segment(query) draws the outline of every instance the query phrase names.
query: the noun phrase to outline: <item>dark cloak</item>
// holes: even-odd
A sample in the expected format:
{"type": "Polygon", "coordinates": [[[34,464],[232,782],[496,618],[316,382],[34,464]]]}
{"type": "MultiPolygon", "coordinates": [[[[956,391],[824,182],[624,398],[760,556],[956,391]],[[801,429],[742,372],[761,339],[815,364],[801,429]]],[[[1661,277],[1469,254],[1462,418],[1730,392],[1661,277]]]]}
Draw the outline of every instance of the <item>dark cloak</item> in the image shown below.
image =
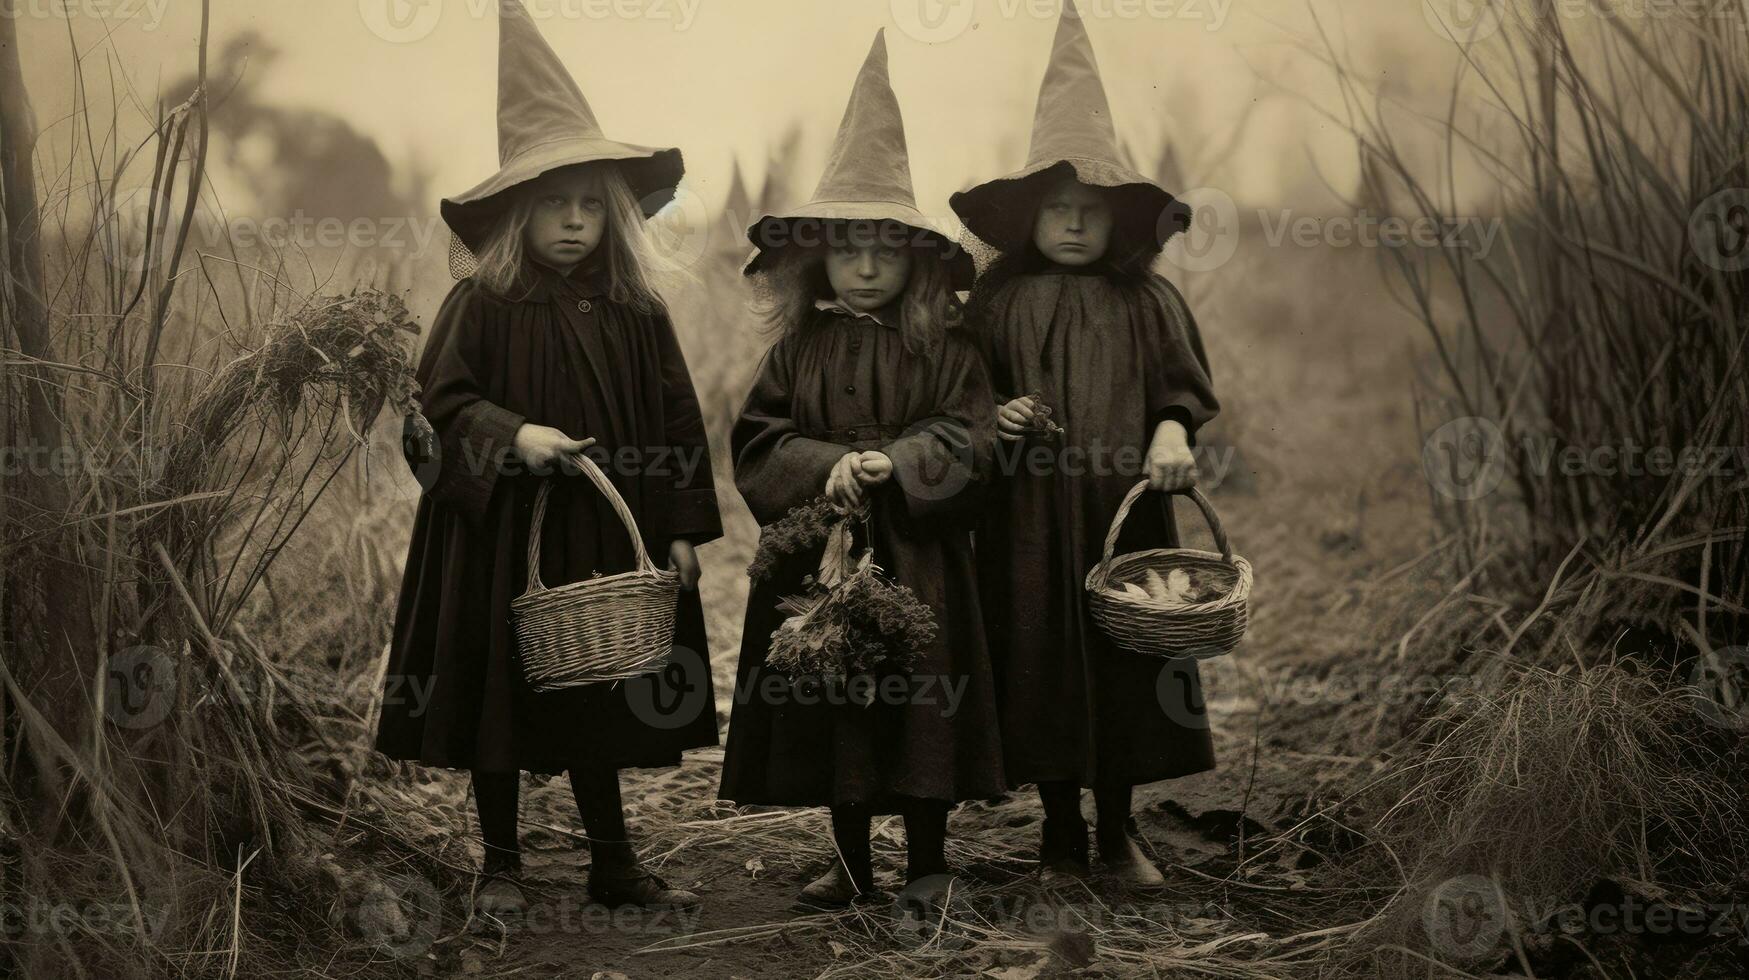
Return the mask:
{"type": "MultiPolygon", "coordinates": [[[[1050,780],[1136,785],[1213,768],[1213,747],[1195,661],[1156,659],[1114,648],[1090,618],[1083,588],[1086,574],[1099,560],[1113,516],[1126,493],[1145,475],[1144,455],[1158,421],[1177,418],[1191,434],[1218,411],[1199,331],[1178,293],[1162,278],[1126,284],[1095,269],[1021,275],[1001,286],[980,329],[999,403],[1037,392],[1066,432],[1054,440],[998,443],[998,483],[977,534],[979,576],[1004,735],[1006,774],[1013,785],[1050,780]]],[[[1165,496],[1143,496],[1126,522],[1115,553],[1177,545],[1178,537],[1165,496]]]]}
{"type": "Polygon", "coordinates": [[[857,532],[856,549],[872,540],[875,562],[932,608],[939,626],[936,642],[921,652],[907,694],[864,706],[799,691],[765,664],[773,632],[786,618],[777,601],[802,590],[802,578],[817,571],[820,547],[794,557],[750,590],[720,794],[735,803],[807,806],[860,803],[891,809],[898,795],[950,801],[997,796],[1004,790],[993,684],[978,604],[970,530],[995,440],[988,377],[972,341],[958,331],[949,331],[939,351],[926,356],[907,352],[898,328],[840,311],[815,311],[809,323],[779,340],[767,354],[732,434],[736,484],[762,527],[822,494],[831,468],[847,451],[881,450],[894,460],[894,479],[873,490],[867,536],[857,532]],[[944,683],[963,693],[951,704],[944,683]],[[804,705],[798,694],[819,699],[804,705]]]}
{"type": "Polygon", "coordinates": [[[409,439],[409,459],[427,490],[419,503],[391,643],[376,747],[390,757],[452,768],[557,773],[580,763],[645,767],[678,765],[682,750],[717,744],[718,733],[700,594],[683,590],[678,602],[674,660],[664,672],[634,680],[536,694],[525,682],[515,654],[509,604],[526,588],[526,549],[534,497],[541,479],[556,480],[542,539],[542,580],[550,587],[634,567],[632,542],[605,497],[578,471],[542,477],[525,471],[511,451],[515,432],[525,420],[598,441],[589,451],[627,502],[654,560],[665,564],[670,541],[683,538],[699,544],[722,535],[705,431],[688,370],[666,313],[646,313],[606,296],[598,276],[564,277],[542,268],[532,289],[514,300],[498,296],[470,278],[457,283],[437,315],[418,370],[422,412],[436,440],[409,439]]]}

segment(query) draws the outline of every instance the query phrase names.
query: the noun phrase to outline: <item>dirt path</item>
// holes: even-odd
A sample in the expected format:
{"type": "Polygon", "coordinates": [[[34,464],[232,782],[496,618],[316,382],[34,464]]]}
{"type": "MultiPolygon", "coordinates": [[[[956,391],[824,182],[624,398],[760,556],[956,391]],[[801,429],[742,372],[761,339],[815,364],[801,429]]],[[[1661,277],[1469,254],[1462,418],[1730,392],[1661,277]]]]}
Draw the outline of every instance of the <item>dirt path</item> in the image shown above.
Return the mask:
{"type": "MultiPolygon", "coordinates": [[[[696,753],[681,770],[626,777],[633,832],[648,845],[646,855],[672,882],[702,892],[706,904],[695,912],[610,911],[588,903],[582,888],[587,855],[563,779],[530,788],[523,807],[525,858],[532,905],[528,917],[505,930],[480,922],[442,947],[430,965],[438,972],[581,976],[602,972],[640,978],[814,976],[838,968],[855,973],[877,951],[904,951],[925,941],[880,900],[863,912],[836,916],[799,913],[792,908],[794,893],[829,857],[828,827],[823,811],[773,812],[737,817],[699,802],[714,796],[719,750],[696,753]]],[[[1237,735],[1221,739],[1221,751],[1242,764],[1137,793],[1138,825],[1169,875],[1168,887],[1153,895],[1123,895],[1095,883],[1089,894],[1044,893],[1031,883],[1027,857],[1037,838],[1040,815],[1030,793],[1016,793],[1000,803],[967,804],[954,814],[950,857],[970,889],[965,907],[1042,949],[1081,921],[1119,912],[1172,923],[1219,923],[1222,915],[1209,880],[1227,875],[1235,836],[1242,827],[1255,839],[1296,796],[1294,766],[1282,758],[1260,766],[1256,783],[1249,783],[1248,740],[1237,735]],[[1249,818],[1241,818],[1249,787],[1249,818]]],[[[902,886],[903,836],[896,818],[875,825],[878,884],[890,893],[902,886]]],[[[989,957],[992,968],[1005,958],[1019,969],[1040,956],[1023,948],[989,957]]],[[[970,954],[979,937],[961,934],[952,940],[970,954]]]]}
{"type": "MultiPolygon", "coordinates": [[[[1031,791],[961,807],[952,817],[949,857],[964,876],[970,931],[926,936],[902,927],[884,902],[842,916],[799,915],[790,909],[795,890],[826,863],[830,845],[823,811],[737,814],[714,801],[721,749],[693,753],[679,770],[628,773],[623,781],[633,833],[670,882],[702,892],[706,905],[695,913],[608,912],[584,900],[586,851],[565,781],[546,781],[525,791],[523,826],[533,910],[512,930],[447,922],[442,941],[414,960],[424,973],[504,976],[749,977],[981,972],[1016,980],[1079,963],[1146,973],[1167,961],[1131,957],[1130,935],[1167,936],[1183,950],[1216,948],[1266,958],[1277,936],[1306,931],[1306,920],[1226,884],[1246,844],[1279,827],[1330,773],[1351,765],[1352,734],[1330,728],[1334,714],[1377,669],[1366,665],[1383,638],[1367,607],[1368,580],[1425,550],[1430,537],[1404,373],[1407,342],[1386,313],[1324,321],[1319,310],[1385,310],[1370,255],[1321,256],[1290,251],[1269,255],[1278,274],[1257,284],[1235,266],[1193,300],[1203,321],[1227,410],[1202,441],[1234,450],[1214,463],[1211,494],[1237,547],[1258,569],[1253,624],[1244,649],[1206,670],[1220,766],[1213,772],[1137,790],[1136,821],[1169,879],[1157,895],[1114,894],[1096,882],[1081,894],[1043,894],[1027,874],[1041,816],[1031,791]]],[[[722,717],[726,720],[753,530],[742,512],[728,538],[704,549],[708,616],[722,717]]],[[[883,886],[896,889],[904,855],[897,819],[876,826],[876,859],[883,886]]],[[[442,775],[435,792],[461,805],[466,784],[442,775]]],[[[452,823],[472,823],[465,804],[447,809],[452,823]]]]}

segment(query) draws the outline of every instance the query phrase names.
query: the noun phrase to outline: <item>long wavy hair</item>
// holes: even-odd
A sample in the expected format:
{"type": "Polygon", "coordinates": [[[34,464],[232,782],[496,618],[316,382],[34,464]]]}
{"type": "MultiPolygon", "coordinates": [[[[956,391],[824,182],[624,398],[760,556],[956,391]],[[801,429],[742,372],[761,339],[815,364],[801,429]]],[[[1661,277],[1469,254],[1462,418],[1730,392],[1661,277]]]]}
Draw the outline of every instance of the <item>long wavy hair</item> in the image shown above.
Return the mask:
{"type": "MultiPolygon", "coordinates": [[[[945,332],[964,325],[964,309],[952,289],[949,263],[941,243],[932,237],[910,234],[908,247],[911,255],[910,271],[899,301],[899,329],[907,352],[926,355],[939,351],[945,332]]],[[[754,275],[755,298],[752,306],[772,334],[783,334],[804,329],[811,321],[816,300],[834,298],[825,265],[828,246],[789,244],[776,253],[767,267],[754,275]]]]}
{"type": "MultiPolygon", "coordinates": [[[[606,278],[609,298],[643,313],[654,313],[665,309],[660,287],[684,270],[656,250],[646,229],[642,208],[615,161],[595,161],[574,165],[596,182],[596,189],[607,205],[602,239],[586,262],[599,263],[606,278]]],[[[512,197],[476,256],[477,268],[472,277],[499,295],[510,297],[525,295],[538,277],[534,262],[527,252],[525,237],[535,201],[532,180],[505,192],[512,197]]]]}

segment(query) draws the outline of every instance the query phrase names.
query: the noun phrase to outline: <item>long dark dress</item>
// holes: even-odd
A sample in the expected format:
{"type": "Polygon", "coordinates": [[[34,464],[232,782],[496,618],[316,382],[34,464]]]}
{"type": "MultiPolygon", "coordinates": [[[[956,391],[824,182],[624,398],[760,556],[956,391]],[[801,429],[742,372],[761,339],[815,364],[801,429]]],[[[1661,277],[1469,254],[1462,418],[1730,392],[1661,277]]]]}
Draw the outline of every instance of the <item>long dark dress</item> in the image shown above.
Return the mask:
{"type": "MultiPolygon", "coordinates": [[[[999,694],[1007,777],[1014,784],[1054,780],[1134,785],[1211,769],[1214,755],[1195,661],[1156,659],[1116,649],[1090,619],[1084,591],[1086,573],[1099,561],[1111,521],[1125,494],[1145,475],[1144,455],[1158,421],[1175,417],[1192,433],[1218,411],[1199,333],[1180,296],[1161,278],[1153,291],[1091,272],[1020,275],[993,297],[982,331],[998,402],[1037,392],[1066,432],[1054,442],[1000,443],[998,488],[977,533],[980,584],[999,694]]],[[[1135,505],[1118,542],[1117,553],[1177,545],[1176,529],[1161,496],[1145,496],[1135,505]]]]}
{"type": "Polygon", "coordinates": [[[918,357],[905,350],[899,330],[866,317],[817,310],[810,324],[781,338],[766,356],[732,435],[737,486],[762,526],[822,494],[831,468],[847,451],[881,450],[894,460],[894,478],[873,490],[869,531],[875,562],[932,608],[939,626],[936,642],[920,653],[907,695],[860,705],[825,700],[806,705],[766,662],[772,632],[785,618],[778,599],[802,591],[802,578],[817,571],[821,548],[781,564],[773,576],[754,585],[749,596],[720,795],[737,803],[806,806],[863,803],[889,810],[899,795],[949,801],[998,796],[1004,788],[992,679],[975,584],[970,529],[994,441],[987,373],[972,341],[951,331],[938,354],[918,357]]]}
{"type": "Polygon", "coordinates": [[[702,607],[697,592],[681,592],[672,665],[656,677],[536,694],[526,683],[517,660],[509,616],[511,601],[526,588],[526,548],[534,496],[541,479],[556,480],[542,540],[542,579],[549,587],[634,566],[631,539],[602,494],[579,473],[546,478],[525,472],[510,449],[523,421],[555,427],[574,437],[599,440],[589,451],[625,498],[656,561],[666,563],[668,542],[681,537],[700,544],[722,534],[705,432],[689,374],[667,315],[641,313],[606,296],[597,277],[564,277],[543,268],[532,291],[514,300],[497,296],[470,278],[456,284],[436,318],[418,370],[422,411],[437,434],[435,460],[410,449],[410,461],[428,489],[420,502],[401,588],[376,746],[389,757],[445,767],[558,773],[581,761],[618,767],[678,765],[682,749],[718,744],[702,607]]]}

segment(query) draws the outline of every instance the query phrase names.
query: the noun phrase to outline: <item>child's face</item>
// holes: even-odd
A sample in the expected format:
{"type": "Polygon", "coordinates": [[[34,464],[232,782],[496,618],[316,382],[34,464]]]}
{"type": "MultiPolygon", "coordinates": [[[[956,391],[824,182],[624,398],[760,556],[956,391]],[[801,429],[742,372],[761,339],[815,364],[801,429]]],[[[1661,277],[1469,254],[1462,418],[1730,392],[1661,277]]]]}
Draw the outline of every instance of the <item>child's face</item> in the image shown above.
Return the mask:
{"type": "Polygon", "coordinates": [[[607,206],[599,179],[586,170],[573,167],[547,173],[531,183],[532,209],[525,233],[525,246],[536,260],[562,273],[569,273],[591,255],[602,239],[607,223],[607,206]]]}
{"type": "Polygon", "coordinates": [[[829,248],[825,260],[829,284],[841,301],[857,312],[870,312],[883,308],[898,298],[907,284],[911,268],[911,252],[888,235],[879,233],[876,227],[858,221],[848,227],[844,236],[829,248]]]}
{"type": "Polygon", "coordinates": [[[1095,188],[1083,184],[1071,177],[1054,186],[1040,202],[1033,235],[1034,244],[1046,258],[1063,266],[1083,266],[1097,261],[1104,256],[1109,246],[1113,227],[1113,213],[1108,199],[1095,188]]]}

